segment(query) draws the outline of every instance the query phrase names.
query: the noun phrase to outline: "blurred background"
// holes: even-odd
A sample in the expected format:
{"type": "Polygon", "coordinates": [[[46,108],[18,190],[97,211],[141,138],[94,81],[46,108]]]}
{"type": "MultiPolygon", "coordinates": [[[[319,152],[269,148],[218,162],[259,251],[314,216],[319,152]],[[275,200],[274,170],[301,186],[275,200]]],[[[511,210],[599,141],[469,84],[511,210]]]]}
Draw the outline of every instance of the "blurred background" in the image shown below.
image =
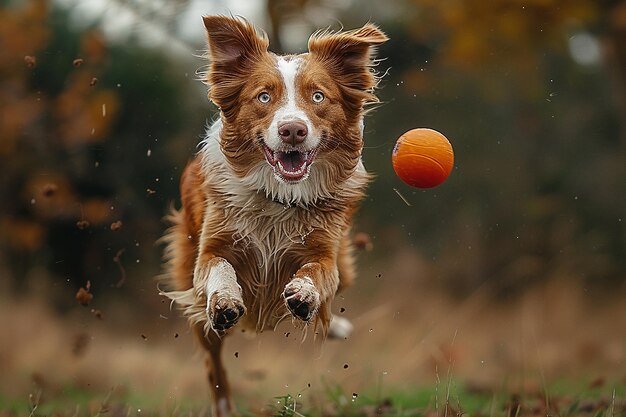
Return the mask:
{"type": "Polygon", "coordinates": [[[392,38],[379,49],[382,105],[366,119],[364,161],[376,177],[355,222],[361,246],[358,283],[335,301],[335,311],[352,320],[357,328],[351,340],[316,345],[287,323],[275,333],[250,340],[234,337],[227,342],[225,355],[234,389],[249,404],[262,404],[273,396],[314,391],[322,385],[337,385],[350,392],[434,385],[447,372],[472,387],[520,386],[530,390],[543,378],[626,378],[626,2],[615,0],[296,0],[20,0],[0,0],[0,330],[0,405],[39,391],[54,397],[77,389],[103,393],[114,387],[139,407],[155,399],[172,405],[184,400],[203,407],[208,393],[201,358],[178,311],[159,296],[155,278],[161,271],[163,218],[171,204],[179,205],[178,179],[216,111],[195,72],[202,67],[205,37],[201,14],[241,14],[268,33],[275,53],[305,52],[308,36],[318,28],[352,29],[372,20],[392,38]],[[445,184],[430,190],[411,189],[395,176],[389,159],[395,139],[413,127],[431,127],[444,133],[455,147],[455,169],[445,184]]]}

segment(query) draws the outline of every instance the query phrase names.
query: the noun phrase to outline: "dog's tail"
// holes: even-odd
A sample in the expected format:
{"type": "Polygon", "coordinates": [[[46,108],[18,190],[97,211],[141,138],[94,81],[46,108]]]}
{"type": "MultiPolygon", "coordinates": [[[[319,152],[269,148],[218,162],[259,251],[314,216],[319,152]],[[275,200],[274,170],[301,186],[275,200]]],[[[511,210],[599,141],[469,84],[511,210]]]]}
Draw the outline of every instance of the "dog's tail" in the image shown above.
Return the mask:
{"type": "Polygon", "coordinates": [[[163,259],[163,273],[157,277],[160,289],[164,291],[184,291],[190,289],[193,285],[193,271],[196,255],[196,251],[192,236],[186,229],[185,217],[183,209],[177,210],[172,205],[169,210],[169,214],[165,217],[165,221],[170,225],[165,234],[157,243],[165,245],[163,259]]]}

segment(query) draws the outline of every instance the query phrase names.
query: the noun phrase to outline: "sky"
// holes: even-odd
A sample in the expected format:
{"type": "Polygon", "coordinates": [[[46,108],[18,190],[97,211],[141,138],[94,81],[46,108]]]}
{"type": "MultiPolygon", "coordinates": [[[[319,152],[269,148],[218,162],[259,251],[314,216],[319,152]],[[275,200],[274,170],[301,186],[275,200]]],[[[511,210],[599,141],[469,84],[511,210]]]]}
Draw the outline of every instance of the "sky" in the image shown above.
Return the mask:
{"type": "Polygon", "coordinates": [[[233,0],[192,0],[179,2],[167,0],[54,0],[57,5],[70,10],[71,22],[80,29],[97,24],[111,42],[124,42],[131,36],[135,36],[143,45],[157,47],[166,47],[176,54],[192,59],[194,54],[199,53],[205,41],[204,29],[200,16],[208,14],[229,14],[245,16],[252,21],[263,24],[265,1],[233,0]]]}
{"type": "MultiPolygon", "coordinates": [[[[54,0],[56,4],[70,10],[71,21],[80,29],[97,24],[111,42],[124,42],[132,35],[146,46],[162,48],[166,48],[182,59],[193,60],[203,52],[205,38],[204,29],[200,17],[209,14],[230,14],[243,16],[262,29],[270,26],[265,13],[266,0],[54,0]]],[[[315,8],[311,7],[307,10],[306,19],[293,19],[283,23],[283,35],[280,39],[286,50],[296,53],[302,52],[309,35],[317,29],[341,24],[335,18],[339,10],[349,9],[354,0],[335,0],[328,2],[322,2],[322,6],[315,8]]],[[[598,65],[601,56],[600,45],[597,39],[587,32],[574,33],[568,40],[571,57],[580,65],[598,65]]],[[[390,1],[387,7],[381,8],[374,2],[364,2],[361,8],[355,12],[375,20],[372,13],[390,18],[389,13],[397,13],[402,7],[398,1],[390,1]]]]}

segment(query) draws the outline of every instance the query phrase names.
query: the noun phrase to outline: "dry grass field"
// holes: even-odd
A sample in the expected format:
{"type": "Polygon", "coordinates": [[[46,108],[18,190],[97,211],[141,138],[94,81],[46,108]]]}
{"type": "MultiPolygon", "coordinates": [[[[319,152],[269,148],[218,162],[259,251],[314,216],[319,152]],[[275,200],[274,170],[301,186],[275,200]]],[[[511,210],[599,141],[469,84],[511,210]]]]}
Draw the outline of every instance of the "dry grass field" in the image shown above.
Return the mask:
{"type": "MultiPolygon", "coordinates": [[[[224,354],[239,408],[242,413],[276,415],[284,405],[316,415],[422,415],[430,413],[467,413],[479,415],[552,414],[624,415],[626,398],[626,309],[617,290],[610,298],[597,298],[562,281],[544,285],[506,302],[495,302],[484,289],[458,301],[414,285],[410,289],[392,283],[401,270],[363,278],[369,280],[336,300],[335,310],[353,321],[355,332],[348,340],[320,342],[285,322],[276,331],[252,337],[237,335],[228,339],[224,354]]],[[[178,312],[158,297],[156,290],[146,295],[155,308],[146,310],[113,301],[101,306],[96,295],[88,308],[77,304],[61,314],[50,306],[41,295],[46,292],[16,298],[3,295],[0,301],[0,368],[0,407],[5,415],[101,415],[114,409],[116,415],[207,415],[208,395],[202,357],[178,312]]],[[[409,285],[405,279],[397,278],[400,284],[409,285]]]]}

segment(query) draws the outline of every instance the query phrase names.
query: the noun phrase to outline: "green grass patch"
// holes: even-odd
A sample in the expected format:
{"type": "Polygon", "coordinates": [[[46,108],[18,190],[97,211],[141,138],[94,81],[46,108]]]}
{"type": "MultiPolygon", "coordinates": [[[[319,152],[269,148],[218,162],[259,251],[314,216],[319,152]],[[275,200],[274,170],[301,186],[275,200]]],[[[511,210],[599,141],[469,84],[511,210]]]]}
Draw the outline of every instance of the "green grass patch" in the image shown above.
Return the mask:
{"type": "MultiPolygon", "coordinates": [[[[525,392],[516,392],[503,389],[491,389],[467,386],[459,382],[452,380],[432,387],[390,389],[386,390],[375,390],[358,393],[346,392],[340,385],[328,386],[311,400],[303,402],[301,396],[286,395],[274,398],[271,408],[273,412],[272,417],[296,417],[300,416],[315,417],[371,417],[375,416],[414,417],[453,417],[468,416],[491,417],[497,416],[508,417],[540,416],[551,417],[626,417],[626,385],[622,382],[612,382],[596,381],[591,384],[585,384],[578,381],[560,381],[542,389],[525,392]]],[[[259,415],[252,413],[245,416],[259,415]]]]}
{"type": "MultiPolygon", "coordinates": [[[[579,381],[558,381],[545,388],[518,392],[511,391],[504,388],[492,389],[472,387],[455,380],[451,380],[427,387],[392,387],[374,388],[359,393],[346,391],[341,385],[324,382],[319,390],[293,395],[287,394],[270,399],[261,410],[249,410],[243,400],[237,405],[241,416],[292,417],[453,417],[468,416],[491,417],[521,417],[532,416],[555,417],[626,417],[626,385],[622,382],[609,382],[598,380],[586,384],[579,381]]],[[[57,390],[41,388],[20,398],[10,398],[0,393],[0,417],[25,416],[31,417],[48,416],[67,417],[150,416],[184,417],[191,416],[210,416],[208,398],[202,402],[197,399],[174,398],[160,393],[145,393],[120,386],[105,392],[95,392],[87,387],[72,386],[57,390]]]]}

